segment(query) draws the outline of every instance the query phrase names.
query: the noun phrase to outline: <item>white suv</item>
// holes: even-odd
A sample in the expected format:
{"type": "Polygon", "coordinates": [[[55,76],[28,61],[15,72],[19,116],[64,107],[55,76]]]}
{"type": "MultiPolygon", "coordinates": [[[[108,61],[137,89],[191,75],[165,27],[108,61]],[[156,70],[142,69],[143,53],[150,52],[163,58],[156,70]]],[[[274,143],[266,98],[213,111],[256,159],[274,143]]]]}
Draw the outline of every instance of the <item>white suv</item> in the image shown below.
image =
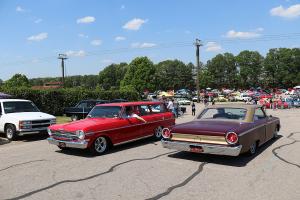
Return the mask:
{"type": "Polygon", "coordinates": [[[7,139],[12,140],[18,136],[43,132],[46,132],[49,125],[56,123],[56,118],[53,116],[39,111],[39,110],[34,104],[34,103],[28,100],[14,99],[0,99],[0,132],[5,133],[7,139]]]}

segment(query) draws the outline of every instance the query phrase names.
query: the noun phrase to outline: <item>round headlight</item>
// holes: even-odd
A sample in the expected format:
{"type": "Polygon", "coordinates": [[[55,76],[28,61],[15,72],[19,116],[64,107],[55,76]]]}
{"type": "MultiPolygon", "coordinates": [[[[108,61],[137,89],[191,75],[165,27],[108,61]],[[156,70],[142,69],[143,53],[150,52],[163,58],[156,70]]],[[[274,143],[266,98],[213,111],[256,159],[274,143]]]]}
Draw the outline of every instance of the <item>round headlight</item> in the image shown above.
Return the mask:
{"type": "Polygon", "coordinates": [[[82,130],[78,130],[77,132],[76,130],[76,135],[77,135],[79,139],[83,140],[85,138],[85,134],[82,130]]]}

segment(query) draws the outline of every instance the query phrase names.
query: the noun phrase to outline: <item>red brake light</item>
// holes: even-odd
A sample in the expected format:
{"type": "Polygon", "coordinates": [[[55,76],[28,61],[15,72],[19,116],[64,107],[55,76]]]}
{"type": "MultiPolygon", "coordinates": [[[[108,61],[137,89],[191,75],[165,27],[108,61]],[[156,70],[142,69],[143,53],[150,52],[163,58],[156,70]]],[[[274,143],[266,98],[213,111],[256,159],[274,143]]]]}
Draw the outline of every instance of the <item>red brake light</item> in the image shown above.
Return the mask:
{"type": "Polygon", "coordinates": [[[171,136],[171,132],[168,128],[164,128],[162,131],[162,137],[166,139],[170,138],[171,136]]]}
{"type": "Polygon", "coordinates": [[[236,133],[234,132],[228,132],[225,137],[225,138],[227,142],[227,143],[232,144],[236,144],[238,141],[238,137],[236,133]]]}

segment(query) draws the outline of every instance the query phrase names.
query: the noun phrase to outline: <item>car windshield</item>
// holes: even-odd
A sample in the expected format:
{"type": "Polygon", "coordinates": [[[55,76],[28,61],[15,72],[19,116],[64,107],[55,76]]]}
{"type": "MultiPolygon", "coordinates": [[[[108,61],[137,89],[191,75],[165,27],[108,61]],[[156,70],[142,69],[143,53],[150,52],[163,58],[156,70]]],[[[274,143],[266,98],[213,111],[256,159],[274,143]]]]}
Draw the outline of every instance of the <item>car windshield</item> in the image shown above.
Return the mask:
{"type": "Polygon", "coordinates": [[[95,106],[90,112],[88,116],[90,118],[115,118],[119,117],[119,115],[121,111],[121,107],[119,106],[95,106]]]}
{"type": "Polygon", "coordinates": [[[11,113],[28,112],[39,112],[39,110],[32,102],[26,101],[15,101],[11,102],[3,102],[4,109],[5,113],[11,113]]]}
{"type": "Polygon", "coordinates": [[[204,110],[203,111],[200,115],[199,115],[197,119],[222,119],[239,120],[243,120],[245,119],[247,110],[243,108],[208,108],[204,110]]]}

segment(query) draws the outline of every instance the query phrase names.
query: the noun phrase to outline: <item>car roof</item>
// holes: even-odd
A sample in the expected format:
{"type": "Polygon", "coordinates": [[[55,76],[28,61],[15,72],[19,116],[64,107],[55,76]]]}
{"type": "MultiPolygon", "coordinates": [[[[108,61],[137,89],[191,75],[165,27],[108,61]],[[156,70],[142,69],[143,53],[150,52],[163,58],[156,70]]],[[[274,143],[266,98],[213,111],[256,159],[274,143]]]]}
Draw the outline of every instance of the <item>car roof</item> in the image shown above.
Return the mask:
{"type": "Polygon", "coordinates": [[[156,105],[161,104],[161,102],[155,101],[142,101],[138,102],[127,102],[111,103],[99,104],[95,106],[130,106],[145,105],[156,105]]]}
{"type": "Polygon", "coordinates": [[[20,99],[0,99],[1,102],[14,102],[21,101],[26,102],[30,102],[30,100],[20,99]]]}
{"type": "Polygon", "coordinates": [[[206,107],[209,108],[240,108],[251,109],[251,108],[253,109],[262,107],[261,105],[251,104],[216,104],[214,105],[210,105],[206,107]]]}

